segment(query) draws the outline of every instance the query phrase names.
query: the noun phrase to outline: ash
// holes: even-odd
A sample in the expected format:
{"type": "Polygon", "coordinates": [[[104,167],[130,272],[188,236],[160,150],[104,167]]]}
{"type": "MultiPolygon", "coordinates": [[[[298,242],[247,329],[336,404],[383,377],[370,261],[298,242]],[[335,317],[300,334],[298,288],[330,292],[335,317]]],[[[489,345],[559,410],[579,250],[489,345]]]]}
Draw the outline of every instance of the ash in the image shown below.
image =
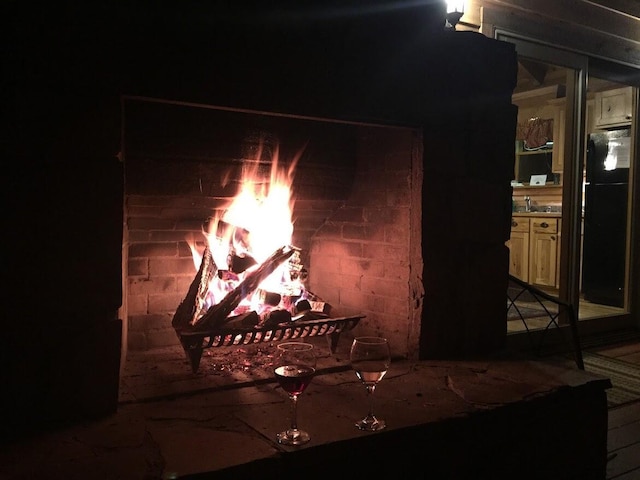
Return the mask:
{"type": "Polygon", "coordinates": [[[213,374],[231,374],[241,372],[248,374],[254,373],[267,374],[272,374],[273,363],[276,347],[276,343],[261,343],[263,344],[245,345],[238,347],[231,347],[224,349],[210,349],[206,350],[201,361],[201,368],[203,367],[209,372],[213,374]]]}

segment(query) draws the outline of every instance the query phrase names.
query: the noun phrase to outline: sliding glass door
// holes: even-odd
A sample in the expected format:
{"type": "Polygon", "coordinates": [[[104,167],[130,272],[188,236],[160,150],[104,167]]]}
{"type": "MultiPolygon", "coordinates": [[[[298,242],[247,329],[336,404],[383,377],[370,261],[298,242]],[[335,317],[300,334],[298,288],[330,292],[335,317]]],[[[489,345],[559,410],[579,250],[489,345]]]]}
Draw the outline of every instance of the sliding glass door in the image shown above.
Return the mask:
{"type": "MultiPolygon", "coordinates": [[[[532,285],[573,305],[581,322],[581,334],[623,329],[632,325],[633,291],[632,263],[634,256],[632,227],[634,179],[636,175],[636,88],[622,72],[627,71],[581,55],[544,45],[509,34],[497,32],[497,39],[514,43],[518,56],[518,81],[512,99],[518,111],[513,187],[513,202],[510,273],[532,285]]],[[[514,334],[525,329],[521,322],[509,322],[508,331],[514,334]]]]}

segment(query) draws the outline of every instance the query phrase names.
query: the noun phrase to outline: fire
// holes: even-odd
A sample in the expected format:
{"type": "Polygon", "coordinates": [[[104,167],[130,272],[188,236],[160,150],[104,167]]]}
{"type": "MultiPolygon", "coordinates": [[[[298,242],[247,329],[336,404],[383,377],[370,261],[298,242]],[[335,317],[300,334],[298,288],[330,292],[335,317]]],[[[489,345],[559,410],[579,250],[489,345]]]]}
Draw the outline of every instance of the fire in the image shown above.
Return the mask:
{"type": "MultiPolygon", "coordinates": [[[[253,310],[262,316],[275,309],[292,311],[292,302],[305,297],[304,276],[297,249],[291,246],[293,235],[293,210],[294,202],[292,187],[295,167],[303,151],[301,150],[286,169],[278,163],[279,148],[275,148],[268,174],[260,174],[261,163],[257,160],[243,163],[241,182],[238,192],[221,214],[210,218],[204,230],[215,273],[210,279],[207,292],[200,294],[199,316],[204,314],[210,306],[219,304],[228,294],[238,288],[251,272],[256,271],[278,249],[294,249],[293,254],[260,282],[259,286],[236,306],[229,316],[238,315],[253,310]]],[[[196,269],[200,268],[204,256],[196,247],[195,242],[187,240],[191,248],[196,269]]],[[[256,158],[261,159],[262,152],[260,148],[256,158]]]]}
{"type": "MultiPolygon", "coordinates": [[[[297,163],[297,158],[287,170],[279,167],[278,162],[279,149],[276,149],[271,165],[270,178],[261,178],[258,172],[259,163],[245,163],[243,167],[241,190],[223,214],[222,220],[228,224],[249,232],[251,253],[260,264],[276,249],[284,245],[292,244],[293,226],[292,214],[294,203],[291,189],[292,185],[294,168],[297,163]]],[[[243,248],[246,246],[242,245],[237,247],[243,248]]]]}

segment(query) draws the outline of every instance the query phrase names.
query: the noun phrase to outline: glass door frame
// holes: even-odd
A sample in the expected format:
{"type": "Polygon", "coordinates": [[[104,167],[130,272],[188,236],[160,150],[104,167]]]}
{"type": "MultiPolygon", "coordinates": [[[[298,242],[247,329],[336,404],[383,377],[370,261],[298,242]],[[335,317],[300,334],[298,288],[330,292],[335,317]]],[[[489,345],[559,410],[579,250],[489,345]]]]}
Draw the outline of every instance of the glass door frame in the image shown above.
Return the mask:
{"type": "MultiPolygon", "coordinates": [[[[586,144],[586,125],[587,87],[590,59],[588,55],[545,44],[540,41],[505,30],[496,27],[494,35],[496,39],[514,44],[518,55],[546,63],[567,68],[566,102],[564,148],[561,231],[562,235],[560,254],[559,298],[572,305],[578,315],[581,295],[580,287],[581,265],[582,196],[584,163],[586,144]]],[[[615,317],[607,317],[605,324],[589,321],[595,332],[619,328],[640,327],[640,319],[634,320],[633,312],[637,312],[639,306],[633,299],[640,289],[636,284],[638,280],[633,273],[640,260],[632,254],[637,251],[638,228],[633,228],[637,222],[629,221],[628,226],[630,251],[627,276],[627,299],[625,313],[615,317]]],[[[638,182],[631,180],[633,176],[637,181],[639,167],[633,161],[630,179],[631,212],[637,212],[638,198],[638,182]]],[[[638,109],[638,88],[635,88],[634,114],[638,109]]],[[[636,131],[634,144],[638,144],[638,119],[634,123],[636,131]]],[[[587,327],[581,323],[581,330],[586,333],[593,329],[587,327]]]]}

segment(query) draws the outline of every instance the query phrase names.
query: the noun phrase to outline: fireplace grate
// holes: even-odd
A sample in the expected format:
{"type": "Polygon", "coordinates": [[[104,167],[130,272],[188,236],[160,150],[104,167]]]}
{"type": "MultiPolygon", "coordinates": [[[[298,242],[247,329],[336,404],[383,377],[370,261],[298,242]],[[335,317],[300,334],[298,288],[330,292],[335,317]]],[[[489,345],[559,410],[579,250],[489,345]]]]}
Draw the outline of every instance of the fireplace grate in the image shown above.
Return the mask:
{"type": "Polygon", "coordinates": [[[177,332],[182,346],[190,363],[193,373],[197,373],[203,352],[207,348],[245,345],[266,342],[305,338],[305,337],[326,336],[328,340],[331,352],[335,352],[341,332],[353,329],[365,315],[319,319],[313,320],[300,320],[293,322],[279,324],[276,328],[224,329],[208,331],[183,331],[177,332]]]}

